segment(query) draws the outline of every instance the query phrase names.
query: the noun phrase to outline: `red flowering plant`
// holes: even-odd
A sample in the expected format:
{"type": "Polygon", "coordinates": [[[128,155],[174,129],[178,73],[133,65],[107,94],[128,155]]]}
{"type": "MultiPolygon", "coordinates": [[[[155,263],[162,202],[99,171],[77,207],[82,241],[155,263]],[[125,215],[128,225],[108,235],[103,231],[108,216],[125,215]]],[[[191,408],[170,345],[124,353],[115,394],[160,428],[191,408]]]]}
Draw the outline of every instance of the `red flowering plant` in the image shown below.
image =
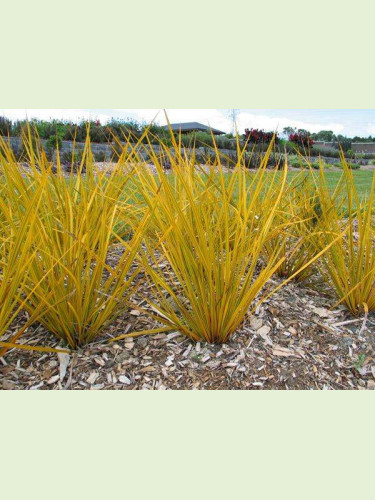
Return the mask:
{"type": "Polygon", "coordinates": [[[275,142],[277,145],[278,139],[278,135],[271,132],[265,132],[264,130],[256,129],[245,129],[245,138],[249,143],[260,144],[269,144],[275,135],[275,142]]]}
{"type": "Polygon", "coordinates": [[[291,133],[289,136],[289,141],[293,142],[299,146],[306,148],[310,148],[314,143],[309,134],[303,133],[291,133]]]}

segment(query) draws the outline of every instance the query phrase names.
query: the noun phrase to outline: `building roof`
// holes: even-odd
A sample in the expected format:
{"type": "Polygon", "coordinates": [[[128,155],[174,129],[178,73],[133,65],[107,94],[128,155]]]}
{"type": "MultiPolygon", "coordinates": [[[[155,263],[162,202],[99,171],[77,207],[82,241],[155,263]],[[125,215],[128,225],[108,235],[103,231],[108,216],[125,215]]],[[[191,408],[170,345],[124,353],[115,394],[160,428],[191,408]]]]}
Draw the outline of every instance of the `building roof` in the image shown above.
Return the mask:
{"type": "MultiPolygon", "coordinates": [[[[212,127],[207,126],[197,122],[188,122],[186,123],[178,123],[172,124],[170,125],[171,129],[175,132],[183,132],[198,131],[211,132],[216,135],[222,135],[226,133],[212,127]]],[[[169,125],[163,127],[165,129],[169,129],[169,125]]]]}

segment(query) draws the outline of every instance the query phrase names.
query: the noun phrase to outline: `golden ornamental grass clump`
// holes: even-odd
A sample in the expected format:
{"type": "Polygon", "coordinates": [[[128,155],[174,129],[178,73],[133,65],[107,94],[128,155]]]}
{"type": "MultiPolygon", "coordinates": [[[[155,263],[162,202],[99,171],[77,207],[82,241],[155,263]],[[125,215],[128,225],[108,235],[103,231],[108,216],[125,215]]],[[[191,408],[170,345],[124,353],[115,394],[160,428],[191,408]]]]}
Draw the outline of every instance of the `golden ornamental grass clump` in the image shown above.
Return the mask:
{"type": "Polygon", "coordinates": [[[7,146],[3,144],[6,155],[3,162],[7,193],[15,193],[8,210],[13,212],[13,224],[24,228],[23,211],[29,207],[33,220],[33,226],[27,225],[27,240],[32,242],[23,248],[32,247],[33,258],[24,261],[27,272],[19,283],[13,279],[14,287],[18,290],[16,298],[25,297],[21,306],[32,316],[38,311],[37,321],[72,348],[82,346],[91,341],[127,307],[138,269],[133,266],[147,224],[148,214],[140,217],[135,206],[129,200],[132,190],[127,191],[127,186],[132,174],[130,164],[125,170],[120,162],[109,172],[95,173],[89,140],[87,140],[79,168],[69,176],[65,176],[58,156],[56,172],[52,173],[52,167],[43,152],[33,149],[32,141],[27,142],[29,172],[24,176],[15,162],[7,146]],[[114,241],[118,243],[120,256],[115,263],[109,262],[108,255],[114,241]],[[118,225],[122,231],[126,227],[126,239],[117,229],[118,225]],[[39,194],[38,203],[34,203],[35,193],[39,194]]]}
{"type": "Polygon", "coordinates": [[[278,172],[266,173],[267,157],[261,167],[250,180],[240,159],[231,175],[225,174],[218,158],[218,166],[207,172],[198,168],[175,143],[176,156],[170,158],[172,167],[170,174],[166,174],[155,157],[157,176],[139,172],[139,188],[153,213],[153,225],[155,233],[148,242],[143,261],[150,280],[150,289],[154,298],[149,301],[157,319],[171,329],[175,329],[195,340],[205,340],[211,343],[225,343],[242,322],[251,305],[261,292],[281,262],[278,248],[264,261],[260,260],[264,245],[271,229],[274,216],[285,187],[287,172],[285,167],[280,178],[278,172]],[[276,199],[267,195],[275,190],[278,194],[276,199]],[[258,209],[262,200],[262,212],[258,209]]]}
{"type": "Polygon", "coordinates": [[[238,162],[230,174],[224,172],[219,153],[213,166],[209,170],[197,167],[193,155],[188,155],[175,140],[174,144],[175,156],[168,151],[171,170],[167,175],[155,155],[154,160],[157,170],[157,176],[147,171],[139,171],[139,190],[153,212],[152,232],[143,262],[149,277],[153,300],[149,301],[155,318],[172,330],[177,330],[193,339],[217,343],[226,342],[242,322],[250,306],[260,302],[289,281],[304,273],[311,273],[311,267],[331,246],[342,238],[342,233],[335,233],[325,247],[319,248],[312,242],[319,232],[316,227],[320,213],[318,194],[313,182],[306,182],[299,192],[286,184],[287,166],[280,172],[266,170],[272,144],[264,157],[258,170],[250,175],[244,167],[244,151],[238,151],[238,162]],[[287,278],[278,286],[271,283],[269,278],[286,264],[282,273],[287,278]]]}
{"type": "MultiPolygon", "coordinates": [[[[280,248],[280,254],[285,258],[275,273],[280,277],[285,278],[293,277],[298,281],[303,281],[310,277],[314,271],[313,265],[305,265],[314,261],[317,251],[314,240],[319,229],[320,223],[320,209],[318,192],[309,171],[301,171],[288,184],[285,189],[274,218],[272,230],[264,248],[266,258],[274,252],[276,248],[280,248]]],[[[274,193],[275,198],[278,193],[274,193]]]]}
{"type": "Polygon", "coordinates": [[[27,284],[31,267],[36,258],[36,250],[35,241],[38,209],[41,203],[46,179],[37,186],[22,176],[14,161],[14,157],[9,148],[0,138],[0,348],[0,357],[10,348],[15,347],[15,342],[28,327],[37,320],[43,308],[43,304],[41,300],[15,335],[6,335],[8,329],[24,309],[28,299],[35,290],[28,290],[27,284]]]}
{"type": "Polygon", "coordinates": [[[316,241],[321,249],[330,246],[322,258],[320,268],[327,283],[334,292],[338,299],[335,305],[344,303],[353,315],[359,315],[364,309],[366,312],[375,310],[375,224],[374,220],[375,210],[375,172],[373,178],[371,192],[367,199],[361,200],[355,185],[353,174],[342,155],[343,177],[333,194],[329,190],[322,166],[321,166],[319,181],[320,202],[322,209],[322,219],[325,231],[318,235],[316,241]],[[343,238],[332,245],[333,240],[338,233],[344,233],[343,238]]]}
{"type": "MultiPolygon", "coordinates": [[[[0,211],[1,215],[0,222],[0,341],[7,329],[23,308],[25,299],[24,292],[28,275],[29,268],[35,258],[35,252],[33,249],[33,232],[35,229],[35,220],[36,216],[35,207],[40,201],[40,190],[36,191],[30,199],[30,201],[24,208],[24,213],[21,219],[15,220],[9,197],[5,195],[4,185],[2,184],[0,198],[0,211]]],[[[4,343],[0,342],[0,346],[6,347],[4,343]]]]}

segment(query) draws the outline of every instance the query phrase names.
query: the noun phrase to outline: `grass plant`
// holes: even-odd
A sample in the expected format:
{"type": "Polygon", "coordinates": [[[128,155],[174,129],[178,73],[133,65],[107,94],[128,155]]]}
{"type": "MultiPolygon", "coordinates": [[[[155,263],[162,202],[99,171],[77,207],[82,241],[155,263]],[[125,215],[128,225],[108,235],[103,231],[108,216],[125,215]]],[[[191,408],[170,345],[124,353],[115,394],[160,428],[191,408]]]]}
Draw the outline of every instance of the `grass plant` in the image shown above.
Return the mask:
{"type": "Polygon", "coordinates": [[[339,204],[337,200],[337,189],[331,193],[323,171],[320,172],[319,183],[320,201],[322,209],[322,218],[325,230],[316,241],[320,243],[320,248],[330,244],[334,235],[345,230],[345,235],[342,240],[330,246],[321,261],[321,271],[327,282],[338,298],[336,305],[344,303],[353,315],[357,315],[362,311],[375,311],[375,225],[374,221],[375,181],[375,173],[373,173],[372,186],[368,197],[363,199],[359,195],[354,181],[353,174],[343,155],[341,159],[343,167],[343,195],[339,204]]]}

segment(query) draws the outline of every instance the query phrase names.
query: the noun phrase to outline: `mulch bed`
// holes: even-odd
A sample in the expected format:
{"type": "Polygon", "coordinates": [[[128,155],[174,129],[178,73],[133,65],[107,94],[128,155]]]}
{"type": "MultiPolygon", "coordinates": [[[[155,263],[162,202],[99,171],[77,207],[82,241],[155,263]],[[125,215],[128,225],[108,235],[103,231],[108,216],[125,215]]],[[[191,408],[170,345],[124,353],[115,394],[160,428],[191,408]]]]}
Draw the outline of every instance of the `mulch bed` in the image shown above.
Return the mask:
{"type": "MultiPolygon", "coordinates": [[[[354,318],[342,308],[328,310],[334,301],[330,297],[298,283],[290,283],[260,306],[253,316],[249,314],[241,328],[228,343],[220,346],[193,342],[177,333],[161,334],[109,343],[109,339],[130,331],[136,331],[157,326],[135,310],[122,316],[101,336],[99,341],[69,355],[46,354],[20,350],[10,350],[0,362],[0,388],[36,390],[59,389],[121,390],[210,389],[258,389],[375,389],[375,313],[370,314],[365,322],[360,318],[354,318]]],[[[30,345],[61,346],[52,335],[36,324],[22,340],[30,345]]]]}

